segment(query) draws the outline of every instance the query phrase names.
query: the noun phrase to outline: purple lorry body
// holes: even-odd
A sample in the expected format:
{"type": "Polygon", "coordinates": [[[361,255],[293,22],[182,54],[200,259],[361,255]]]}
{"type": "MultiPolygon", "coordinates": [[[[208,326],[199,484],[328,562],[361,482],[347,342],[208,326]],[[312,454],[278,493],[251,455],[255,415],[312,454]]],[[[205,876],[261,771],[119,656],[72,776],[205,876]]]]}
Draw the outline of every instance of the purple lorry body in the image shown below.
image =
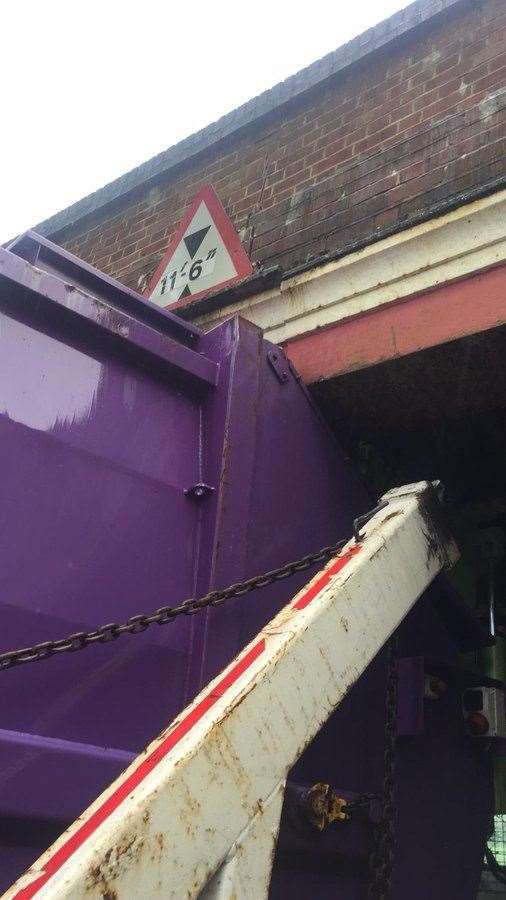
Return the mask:
{"type": "MultiPolygon", "coordinates": [[[[269,356],[273,348],[253,325],[234,318],[207,334],[161,310],[36,235],[28,234],[0,253],[1,371],[0,434],[2,537],[0,549],[2,650],[28,645],[118,621],[267,570],[350,534],[353,517],[372,504],[294,372],[277,353],[289,377],[282,378],[269,356]],[[213,488],[198,498],[190,489],[200,483],[213,488]]],[[[84,651],[1,673],[0,794],[1,887],[6,888],[127,764],[235,654],[309,577],[307,572],[215,609],[84,651]]],[[[421,734],[399,743],[399,815],[402,819],[395,876],[396,898],[472,898],[475,893],[491,808],[491,770],[464,734],[456,697],[438,707],[439,727],[430,722],[421,734]],[[431,890],[412,875],[417,869],[430,874],[431,890]]],[[[379,792],[382,781],[385,660],[381,653],[293,771],[294,781],[328,780],[343,791],[379,792]]],[[[280,847],[273,874],[271,896],[330,897],[365,898],[371,827],[350,826],[350,830],[297,848],[290,838],[280,847]]],[[[430,656],[454,666],[460,645],[477,643],[471,624],[446,601],[444,585],[436,585],[421,599],[398,633],[403,657],[430,656]]]]}

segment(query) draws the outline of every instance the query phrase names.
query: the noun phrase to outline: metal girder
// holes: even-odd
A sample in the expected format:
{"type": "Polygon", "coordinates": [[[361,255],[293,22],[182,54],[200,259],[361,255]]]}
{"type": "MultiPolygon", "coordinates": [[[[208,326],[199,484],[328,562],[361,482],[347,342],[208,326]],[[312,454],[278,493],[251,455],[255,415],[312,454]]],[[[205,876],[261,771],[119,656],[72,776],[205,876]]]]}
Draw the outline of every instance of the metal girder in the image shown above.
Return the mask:
{"type": "Polygon", "coordinates": [[[359,544],[353,539],[259,634],[195,700],[56,842],[4,896],[8,900],[122,897],[205,897],[209,900],[266,896],[281,807],[282,786],[289,770],[440,569],[457,559],[457,550],[444,529],[437,526],[435,489],[425,482],[385,494],[387,502],[361,529],[359,544]]]}

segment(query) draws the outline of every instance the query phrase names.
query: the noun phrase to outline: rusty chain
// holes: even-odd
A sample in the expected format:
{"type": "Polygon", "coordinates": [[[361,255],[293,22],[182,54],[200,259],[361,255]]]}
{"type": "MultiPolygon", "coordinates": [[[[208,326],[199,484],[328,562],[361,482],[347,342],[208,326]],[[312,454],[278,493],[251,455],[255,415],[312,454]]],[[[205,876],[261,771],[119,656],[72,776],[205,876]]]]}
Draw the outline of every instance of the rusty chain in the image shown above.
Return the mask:
{"type": "Polygon", "coordinates": [[[387,654],[388,654],[385,703],[384,750],[384,764],[382,794],[382,819],[377,831],[375,847],[370,859],[371,875],[369,887],[369,900],[391,900],[396,834],[395,781],[397,730],[397,710],[398,676],[396,652],[396,640],[392,637],[388,644],[387,654]]]}
{"type": "Polygon", "coordinates": [[[12,650],[0,654],[0,671],[8,669],[25,663],[41,661],[62,653],[79,651],[93,644],[111,642],[126,634],[136,634],[144,631],[153,624],[164,625],[173,621],[181,615],[194,615],[206,608],[219,606],[227,600],[244,595],[258,588],[262,588],[306,570],[319,562],[327,561],[339,551],[347,541],[343,540],[333,545],[324,547],[295,561],[263,574],[231,585],[224,589],[212,591],[200,598],[191,598],[174,607],[164,606],[149,614],[133,615],[124,624],[110,623],[87,632],[78,632],[63,638],[39,643],[29,647],[12,650]]]}

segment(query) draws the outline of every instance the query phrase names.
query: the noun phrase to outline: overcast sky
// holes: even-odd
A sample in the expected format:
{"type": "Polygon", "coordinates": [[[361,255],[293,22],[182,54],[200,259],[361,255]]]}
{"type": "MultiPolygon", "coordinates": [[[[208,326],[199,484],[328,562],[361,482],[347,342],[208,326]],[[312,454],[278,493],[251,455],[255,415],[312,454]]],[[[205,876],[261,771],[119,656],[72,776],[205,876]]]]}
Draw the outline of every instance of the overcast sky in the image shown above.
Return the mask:
{"type": "Polygon", "coordinates": [[[98,188],[327,53],[409,3],[403,0],[312,0],[308,4],[291,0],[254,0],[248,4],[226,0],[164,0],[25,0],[14,3],[2,2],[2,45],[0,60],[2,130],[0,180],[0,243],[9,239],[98,188]]]}

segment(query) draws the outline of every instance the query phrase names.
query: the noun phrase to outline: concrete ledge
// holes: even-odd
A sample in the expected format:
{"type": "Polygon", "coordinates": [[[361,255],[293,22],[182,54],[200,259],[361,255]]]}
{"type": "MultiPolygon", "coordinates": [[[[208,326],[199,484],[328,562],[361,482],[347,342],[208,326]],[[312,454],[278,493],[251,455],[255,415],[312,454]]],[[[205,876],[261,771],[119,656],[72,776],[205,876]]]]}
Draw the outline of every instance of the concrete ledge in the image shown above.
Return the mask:
{"type": "Polygon", "coordinates": [[[205,329],[237,312],[262,328],[268,338],[277,343],[286,343],[407,298],[476,274],[506,261],[506,189],[497,193],[461,207],[454,211],[385,239],[336,261],[314,268],[282,282],[280,286],[199,317],[198,321],[205,329]]]}

